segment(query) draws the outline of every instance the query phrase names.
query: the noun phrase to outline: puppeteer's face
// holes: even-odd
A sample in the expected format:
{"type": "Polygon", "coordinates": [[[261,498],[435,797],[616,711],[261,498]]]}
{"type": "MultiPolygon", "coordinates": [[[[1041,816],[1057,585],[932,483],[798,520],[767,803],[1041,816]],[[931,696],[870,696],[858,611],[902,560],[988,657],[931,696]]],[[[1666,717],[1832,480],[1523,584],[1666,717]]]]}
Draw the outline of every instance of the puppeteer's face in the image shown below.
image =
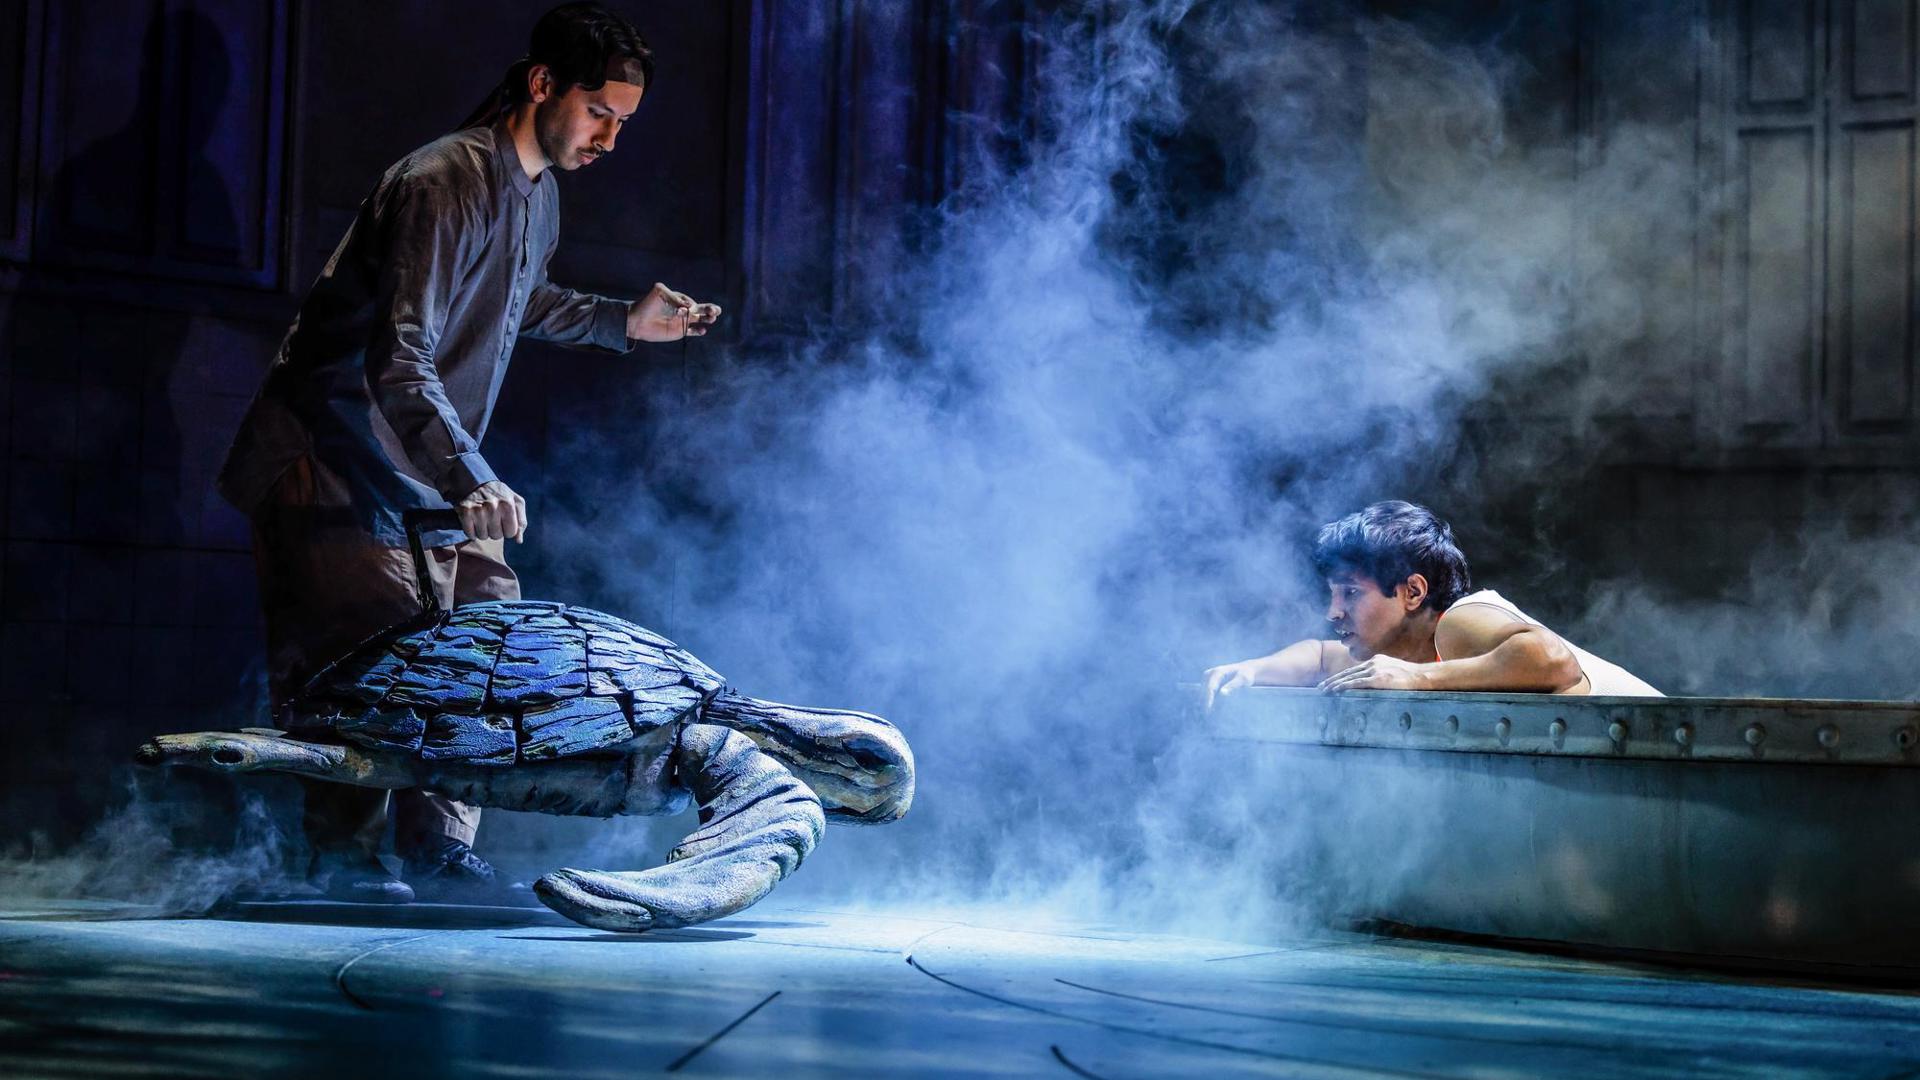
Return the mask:
{"type": "Polygon", "coordinates": [[[1344,644],[1355,661],[1365,660],[1379,653],[1400,635],[1409,617],[1403,585],[1384,596],[1377,582],[1368,575],[1343,569],[1326,579],[1329,592],[1327,618],[1337,639],[1344,644]]]}
{"type": "Polygon", "coordinates": [[[636,109],[643,95],[643,88],[634,84],[609,80],[600,89],[589,91],[575,85],[562,94],[550,95],[537,102],[535,112],[535,134],[544,155],[553,167],[570,171],[590,163],[613,149],[621,127],[636,109]]]}

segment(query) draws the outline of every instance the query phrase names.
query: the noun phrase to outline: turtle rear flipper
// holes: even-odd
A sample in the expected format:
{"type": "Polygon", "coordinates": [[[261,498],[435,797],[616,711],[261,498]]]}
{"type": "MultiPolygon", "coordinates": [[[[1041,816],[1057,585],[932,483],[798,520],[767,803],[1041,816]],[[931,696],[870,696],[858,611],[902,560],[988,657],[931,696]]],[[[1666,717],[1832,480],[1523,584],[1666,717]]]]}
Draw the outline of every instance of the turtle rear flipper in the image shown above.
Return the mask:
{"type": "Polygon", "coordinates": [[[535,882],[535,892],[545,904],[576,921],[602,929],[633,932],[695,924],[739,912],[762,898],[812,851],[825,825],[818,798],[788,770],[741,734],[715,725],[691,724],[682,731],[676,753],[678,772],[699,802],[702,827],[676,847],[667,865],[635,873],[560,869],[535,882]]]}

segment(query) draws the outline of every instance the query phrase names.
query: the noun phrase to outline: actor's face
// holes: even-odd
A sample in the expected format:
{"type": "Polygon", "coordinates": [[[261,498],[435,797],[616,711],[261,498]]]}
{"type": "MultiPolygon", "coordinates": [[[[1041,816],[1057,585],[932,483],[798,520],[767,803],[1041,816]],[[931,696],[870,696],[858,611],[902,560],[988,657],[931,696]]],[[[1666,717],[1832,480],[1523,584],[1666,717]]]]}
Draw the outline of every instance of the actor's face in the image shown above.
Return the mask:
{"type": "MultiPolygon", "coordinates": [[[[1356,571],[1343,570],[1328,578],[1329,598],[1327,618],[1335,634],[1356,661],[1365,660],[1386,650],[1405,633],[1407,621],[1420,604],[1409,605],[1411,591],[1408,583],[1399,584],[1391,593],[1384,595],[1375,579],[1356,571]]],[[[1418,592],[1424,594],[1424,584],[1421,580],[1418,592]]]]}
{"type": "Polygon", "coordinates": [[[534,130],[543,154],[553,167],[570,171],[590,163],[613,149],[621,126],[633,114],[643,95],[642,86],[609,80],[600,89],[589,91],[575,85],[562,94],[548,96],[536,103],[534,130]]]}

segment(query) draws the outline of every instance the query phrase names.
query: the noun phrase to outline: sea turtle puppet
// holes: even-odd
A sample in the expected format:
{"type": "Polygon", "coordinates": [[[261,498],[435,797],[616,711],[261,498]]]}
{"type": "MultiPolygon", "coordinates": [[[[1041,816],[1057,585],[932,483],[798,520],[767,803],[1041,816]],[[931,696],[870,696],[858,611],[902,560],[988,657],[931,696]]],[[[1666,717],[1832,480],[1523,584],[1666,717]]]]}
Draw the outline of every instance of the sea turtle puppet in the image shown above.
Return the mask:
{"type": "Polygon", "coordinates": [[[580,923],[617,932],[684,926],[732,914],[758,901],[811,852],[826,820],[864,824],[894,821],[908,810],[915,786],[912,752],[894,725],[870,714],[790,706],[743,696],[691,654],[654,632],[607,614],[557,603],[521,601],[481,602],[439,612],[423,582],[423,616],[376,636],[317,674],[277,714],[279,729],[161,735],[140,746],[135,760],[148,765],[188,765],[227,773],[274,772],[376,788],[422,787],[477,806],[576,815],[671,814],[696,801],[701,825],[672,851],[665,866],[634,872],[558,869],[534,882],[543,903],[580,923]]]}

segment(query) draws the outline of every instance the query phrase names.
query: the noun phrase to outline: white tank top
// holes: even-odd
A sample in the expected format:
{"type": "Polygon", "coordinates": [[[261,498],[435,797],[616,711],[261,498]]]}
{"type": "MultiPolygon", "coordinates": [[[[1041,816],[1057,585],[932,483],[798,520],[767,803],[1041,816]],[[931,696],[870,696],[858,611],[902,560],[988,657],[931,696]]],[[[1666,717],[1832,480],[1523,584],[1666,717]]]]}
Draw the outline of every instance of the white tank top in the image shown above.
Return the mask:
{"type": "MultiPolygon", "coordinates": [[[[1588,694],[1605,696],[1642,696],[1661,697],[1665,695],[1625,669],[1567,642],[1589,683],[1588,694]]],[[[1544,628],[1544,624],[1528,616],[1493,590],[1480,590],[1462,597],[1454,602],[1447,611],[1470,603],[1492,606],[1527,624],[1544,628]]]]}

